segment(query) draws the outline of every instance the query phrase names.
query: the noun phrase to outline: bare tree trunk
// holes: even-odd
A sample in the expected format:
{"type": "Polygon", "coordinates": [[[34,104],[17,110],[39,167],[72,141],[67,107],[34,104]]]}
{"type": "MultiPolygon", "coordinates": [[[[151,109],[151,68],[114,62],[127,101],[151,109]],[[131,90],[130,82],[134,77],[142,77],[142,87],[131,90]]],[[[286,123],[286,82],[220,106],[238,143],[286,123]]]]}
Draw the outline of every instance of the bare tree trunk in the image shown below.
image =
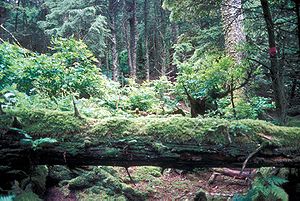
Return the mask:
{"type": "Polygon", "coordinates": [[[20,0],[17,1],[17,6],[15,19],[14,30],[16,33],[18,26],[18,22],[19,14],[20,0]]]}
{"type": "Polygon", "coordinates": [[[131,73],[131,77],[134,79],[136,79],[136,68],[137,50],[137,38],[138,40],[137,26],[136,7],[137,5],[136,0],[132,0],[129,4],[129,8],[128,9],[131,15],[129,19],[130,31],[130,41],[131,59],[132,66],[131,73]]]}
{"type": "Polygon", "coordinates": [[[145,42],[145,57],[146,61],[145,65],[146,73],[146,80],[149,81],[150,79],[150,62],[149,55],[148,38],[148,0],[145,0],[144,3],[144,26],[145,42]]]}
{"type": "Polygon", "coordinates": [[[237,51],[237,45],[245,41],[246,38],[244,32],[242,22],[243,22],[242,5],[241,0],[222,0],[221,9],[221,10],[223,25],[225,33],[225,46],[227,54],[231,56],[235,59],[237,63],[240,63],[243,58],[243,53],[237,51]]]}
{"type": "Polygon", "coordinates": [[[131,55],[130,40],[128,32],[128,14],[127,1],[125,0],[123,2],[123,23],[122,21],[123,30],[124,40],[126,45],[128,60],[128,64],[130,72],[132,71],[132,62],[131,55]]]}
{"type": "Polygon", "coordinates": [[[269,6],[268,0],[262,0],[260,1],[262,6],[264,18],[267,26],[268,38],[270,57],[271,66],[270,71],[272,81],[272,85],[274,93],[275,102],[279,119],[279,121],[283,124],[286,122],[287,110],[286,96],[285,93],[283,75],[283,70],[281,66],[280,66],[277,58],[276,45],[274,26],[269,6]]]}
{"type": "Polygon", "coordinates": [[[114,0],[110,0],[109,3],[109,11],[110,23],[111,37],[111,41],[112,47],[111,45],[112,55],[112,79],[115,81],[119,80],[118,79],[118,58],[117,45],[116,26],[116,10],[118,5],[118,1],[114,0]]]}

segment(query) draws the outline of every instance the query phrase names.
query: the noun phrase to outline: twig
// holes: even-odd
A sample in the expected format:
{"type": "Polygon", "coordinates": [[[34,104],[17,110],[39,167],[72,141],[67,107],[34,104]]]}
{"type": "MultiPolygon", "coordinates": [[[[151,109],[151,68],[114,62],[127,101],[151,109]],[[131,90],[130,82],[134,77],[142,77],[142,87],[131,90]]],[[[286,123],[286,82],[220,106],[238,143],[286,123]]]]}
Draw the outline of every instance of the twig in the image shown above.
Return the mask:
{"type": "Polygon", "coordinates": [[[9,33],[10,36],[14,39],[17,44],[17,45],[21,46],[21,45],[14,35],[8,30],[2,25],[4,24],[1,24],[0,27],[5,31],[8,33],[9,33]]]}
{"type": "Polygon", "coordinates": [[[136,185],[134,181],[129,172],[128,167],[125,167],[127,173],[131,182],[132,182],[135,187],[136,185]]]}
{"type": "Polygon", "coordinates": [[[245,161],[244,162],[242,168],[240,172],[240,176],[242,174],[249,160],[257,153],[264,147],[264,145],[260,145],[256,150],[249,154],[249,155],[245,161]]]}

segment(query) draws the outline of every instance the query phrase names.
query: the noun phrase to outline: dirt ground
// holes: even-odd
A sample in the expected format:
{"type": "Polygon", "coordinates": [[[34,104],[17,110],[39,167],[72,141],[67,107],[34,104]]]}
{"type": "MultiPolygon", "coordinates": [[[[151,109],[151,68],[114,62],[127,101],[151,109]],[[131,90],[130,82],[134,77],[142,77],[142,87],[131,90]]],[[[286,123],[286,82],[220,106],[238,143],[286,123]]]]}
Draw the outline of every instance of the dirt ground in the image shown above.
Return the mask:
{"type": "Polygon", "coordinates": [[[133,178],[134,184],[130,180],[128,175],[124,169],[119,171],[124,182],[128,183],[134,188],[144,192],[150,192],[149,200],[152,201],[162,200],[166,201],[181,200],[193,200],[197,192],[202,189],[211,195],[215,197],[224,197],[224,200],[228,200],[225,198],[232,197],[236,193],[242,193],[247,191],[248,187],[247,182],[244,180],[235,179],[230,177],[219,175],[216,179],[212,184],[208,184],[208,180],[212,174],[212,172],[208,170],[203,170],[196,173],[186,173],[178,171],[169,170],[164,172],[164,174],[159,176],[147,178],[139,178],[138,182],[135,178],[136,172],[140,171],[140,167],[133,167],[129,169],[130,174],[133,178]]]}

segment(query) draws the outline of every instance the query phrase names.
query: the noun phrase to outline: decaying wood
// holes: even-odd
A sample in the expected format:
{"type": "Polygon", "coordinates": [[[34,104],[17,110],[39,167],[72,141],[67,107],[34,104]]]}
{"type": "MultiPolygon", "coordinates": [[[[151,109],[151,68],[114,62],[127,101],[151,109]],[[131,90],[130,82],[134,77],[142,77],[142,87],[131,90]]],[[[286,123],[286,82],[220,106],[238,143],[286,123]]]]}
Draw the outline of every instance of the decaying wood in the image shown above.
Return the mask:
{"type": "MultiPolygon", "coordinates": [[[[23,144],[21,140],[8,135],[2,135],[0,142],[0,160],[1,165],[16,166],[14,167],[46,164],[49,165],[67,165],[73,167],[87,165],[100,165],[128,167],[133,166],[143,166],[148,165],[181,169],[191,169],[201,167],[220,167],[241,168],[249,155],[248,151],[237,145],[231,144],[227,146],[222,146],[206,144],[197,145],[189,144],[165,143],[149,141],[142,138],[137,138],[130,140],[123,138],[95,143],[97,141],[92,139],[90,144],[82,144],[79,135],[74,135],[67,141],[62,141],[55,143],[41,145],[37,148],[34,148],[30,145],[23,144]],[[158,150],[154,143],[160,143],[164,150],[158,150]],[[238,155],[234,156],[229,152],[238,151],[238,155]]],[[[264,167],[268,166],[285,167],[300,167],[300,153],[298,148],[288,147],[265,146],[248,160],[247,167],[264,167]]]]}

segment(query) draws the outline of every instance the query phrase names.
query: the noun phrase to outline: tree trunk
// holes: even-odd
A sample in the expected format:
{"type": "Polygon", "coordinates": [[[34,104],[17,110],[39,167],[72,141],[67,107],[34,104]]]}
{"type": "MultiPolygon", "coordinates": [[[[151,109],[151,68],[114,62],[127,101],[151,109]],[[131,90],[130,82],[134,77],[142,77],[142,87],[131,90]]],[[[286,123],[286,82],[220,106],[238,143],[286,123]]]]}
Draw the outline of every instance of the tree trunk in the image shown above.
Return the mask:
{"type": "Polygon", "coordinates": [[[18,26],[19,11],[20,7],[19,9],[20,5],[20,0],[18,0],[17,3],[16,15],[15,18],[14,31],[17,32],[18,26]]]}
{"type": "Polygon", "coordinates": [[[138,40],[137,25],[136,8],[137,4],[136,0],[132,0],[131,2],[128,2],[128,10],[130,13],[129,23],[130,29],[130,42],[131,60],[132,67],[131,72],[131,77],[134,79],[136,79],[137,63],[137,38],[138,40]]]}
{"type": "Polygon", "coordinates": [[[285,124],[286,122],[287,114],[287,107],[283,75],[283,70],[284,70],[279,64],[277,57],[276,43],[275,36],[274,26],[269,6],[268,0],[261,0],[261,3],[263,11],[264,18],[267,26],[268,37],[269,49],[270,62],[271,62],[270,72],[272,81],[272,85],[278,116],[281,123],[281,124],[285,124]]]}
{"type": "Polygon", "coordinates": [[[242,5],[241,0],[222,0],[221,7],[221,12],[223,24],[223,26],[225,34],[225,47],[227,54],[233,57],[237,63],[240,63],[243,58],[243,53],[237,51],[237,47],[240,43],[245,42],[246,39],[243,28],[243,22],[242,5]]]}
{"type": "Polygon", "coordinates": [[[148,0],[145,0],[144,3],[144,27],[145,43],[145,61],[146,59],[145,63],[146,75],[146,80],[149,81],[150,79],[150,60],[149,55],[148,38],[148,0]]]}
{"type": "Polygon", "coordinates": [[[13,116],[9,114],[0,116],[0,165],[20,167],[27,165],[66,165],[73,167],[87,165],[107,165],[128,167],[135,166],[151,165],[165,167],[186,169],[200,167],[247,167],[245,168],[270,166],[283,167],[300,167],[300,132],[300,128],[276,126],[262,121],[248,120],[233,121],[217,119],[206,119],[181,117],[159,118],[148,117],[132,118],[114,117],[102,119],[92,119],[78,118],[71,112],[60,112],[48,110],[25,110],[21,112],[15,111],[13,116]]]}
{"type": "MultiPolygon", "coordinates": [[[[163,142],[159,140],[154,141],[141,137],[137,137],[130,139],[121,137],[118,139],[109,139],[99,142],[99,137],[91,136],[89,142],[83,142],[82,138],[80,134],[73,134],[72,137],[58,142],[49,144],[44,143],[34,148],[19,140],[11,138],[7,133],[0,138],[0,157],[1,165],[12,166],[16,168],[34,165],[66,165],[70,167],[75,167],[88,165],[123,166],[121,167],[140,166],[158,166],[167,168],[190,169],[204,167],[221,167],[238,168],[243,166],[243,162],[247,159],[251,151],[251,144],[247,143],[240,144],[236,143],[223,146],[207,141],[200,144],[190,143],[163,142]]],[[[267,146],[252,157],[246,165],[251,168],[258,167],[300,167],[300,155],[298,147],[291,147],[267,146]]]]}
{"type": "Polygon", "coordinates": [[[118,58],[117,45],[116,26],[116,10],[118,5],[118,1],[114,0],[110,0],[109,3],[109,13],[110,23],[111,37],[111,41],[112,59],[112,79],[115,81],[119,80],[118,79],[118,58]]]}
{"type": "Polygon", "coordinates": [[[161,27],[159,31],[160,35],[160,48],[161,66],[161,76],[165,76],[167,72],[167,55],[166,38],[166,32],[167,26],[166,21],[165,10],[162,8],[163,0],[161,0],[160,3],[159,9],[160,11],[160,27],[161,27]]]}
{"type": "Polygon", "coordinates": [[[123,30],[124,38],[126,45],[128,60],[128,64],[130,72],[132,72],[132,58],[130,43],[130,38],[128,32],[128,13],[127,2],[128,1],[124,0],[123,9],[124,14],[123,14],[124,16],[123,21],[122,25],[123,23],[123,30]]]}

